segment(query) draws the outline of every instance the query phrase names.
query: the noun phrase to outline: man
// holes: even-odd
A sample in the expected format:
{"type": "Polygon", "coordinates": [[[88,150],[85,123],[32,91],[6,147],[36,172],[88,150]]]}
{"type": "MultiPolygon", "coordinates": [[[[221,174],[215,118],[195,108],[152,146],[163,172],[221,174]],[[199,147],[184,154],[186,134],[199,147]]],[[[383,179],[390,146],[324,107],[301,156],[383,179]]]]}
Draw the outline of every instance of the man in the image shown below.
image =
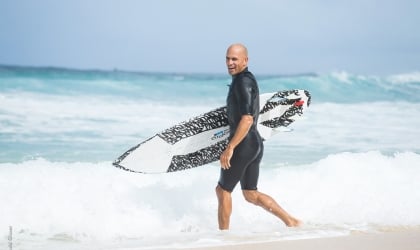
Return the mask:
{"type": "Polygon", "coordinates": [[[294,227],[300,225],[300,221],[290,215],[278,205],[274,199],[267,195],[258,191],[257,186],[259,171],[259,166],[263,153],[263,146],[262,139],[257,130],[257,122],[259,114],[259,91],[257,83],[252,73],[247,70],[248,56],[247,48],[241,44],[233,44],[228,49],[226,55],[226,64],[230,75],[232,75],[232,80],[227,99],[227,112],[230,129],[229,143],[220,156],[221,172],[216,192],[218,200],[218,221],[220,230],[225,230],[229,229],[230,219],[232,208],[232,202],[231,193],[239,181],[240,183],[244,197],[248,202],[262,207],[282,220],[288,226],[294,227]]]}

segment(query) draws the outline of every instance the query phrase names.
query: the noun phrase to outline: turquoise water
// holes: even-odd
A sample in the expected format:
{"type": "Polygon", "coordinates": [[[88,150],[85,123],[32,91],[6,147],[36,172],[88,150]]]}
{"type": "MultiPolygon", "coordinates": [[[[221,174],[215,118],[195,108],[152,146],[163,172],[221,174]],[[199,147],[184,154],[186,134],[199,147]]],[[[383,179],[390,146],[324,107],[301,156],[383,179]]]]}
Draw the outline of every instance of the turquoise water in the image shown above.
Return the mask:
{"type": "MultiPolygon", "coordinates": [[[[0,70],[0,122],[2,129],[0,136],[0,162],[17,162],[40,157],[57,161],[86,161],[91,162],[114,159],[126,148],[141,140],[149,137],[167,127],[194,116],[223,105],[230,77],[223,75],[169,74],[114,71],[88,71],[53,68],[23,68],[2,66],[0,70]]],[[[371,115],[381,118],[374,123],[389,123],[387,115],[403,115],[412,116],[410,109],[419,103],[420,79],[409,80],[416,75],[398,76],[383,78],[371,76],[357,76],[342,72],[319,76],[314,74],[290,76],[258,76],[261,93],[294,88],[307,89],[312,95],[315,112],[324,105],[329,105],[316,120],[308,123],[321,122],[338,122],[327,118],[329,112],[336,112],[337,119],[350,111],[355,112],[344,117],[356,124],[359,118],[356,109],[368,113],[375,105],[379,109],[371,115]],[[401,104],[401,113],[389,114],[389,109],[401,104]]],[[[371,144],[373,149],[383,149],[387,151],[397,151],[401,149],[392,145],[398,141],[385,145],[380,139],[377,145],[371,144]]],[[[335,148],[339,151],[348,150],[348,146],[336,148],[341,142],[335,140],[334,145],[323,145],[335,148]]],[[[418,147],[413,145],[402,149],[418,152],[418,147]]],[[[364,140],[370,140],[373,144],[375,139],[366,134],[364,140]]],[[[339,129],[355,125],[350,123],[339,129]]],[[[323,123],[319,129],[328,128],[323,123]]],[[[313,114],[309,113],[308,118],[312,119],[313,114]]]]}
{"type": "Polygon", "coordinates": [[[0,66],[0,195],[2,199],[0,210],[0,246],[6,246],[10,225],[15,230],[16,249],[89,249],[93,246],[108,249],[198,246],[292,238],[318,237],[347,234],[352,230],[377,230],[383,227],[407,227],[420,225],[420,185],[420,145],[418,141],[420,120],[420,72],[383,77],[337,72],[323,75],[311,74],[279,76],[256,75],[262,93],[288,89],[307,89],[312,95],[312,102],[303,119],[291,125],[291,132],[280,133],[265,143],[265,153],[261,168],[260,189],[275,197],[288,211],[305,221],[307,226],[299,230],[291,230],[261,210],[245,204],[238,191],[234,192],[235,212],[232,218],[232,233],[223,235],[217,231],[216,212],[217,207],[214,188],[219,172],[217,163],[191,170],[172,174],[152,175],[133,174],[113,167],[111,162],[130,147],[179,122],[224,105],[230,79],[227,75],[74,70],[70,69],[0,66]]]}

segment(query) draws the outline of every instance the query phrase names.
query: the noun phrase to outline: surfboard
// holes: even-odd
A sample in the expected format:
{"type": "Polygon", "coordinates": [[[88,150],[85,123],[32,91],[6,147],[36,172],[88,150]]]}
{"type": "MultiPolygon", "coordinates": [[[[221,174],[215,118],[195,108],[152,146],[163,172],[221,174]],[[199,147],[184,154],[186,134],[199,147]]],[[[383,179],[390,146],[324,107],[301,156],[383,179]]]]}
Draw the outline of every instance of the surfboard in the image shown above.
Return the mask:
{"type": "MultiPolygon", "coordinates": [[[[124,170],[141,173],[163,173],[179,171],[205,165],[218,160],[221,154],[227,145],[229,134],[229,128],[227,118],[226,107],[220,107],[173,126],[155,135],[131,148],[114,161],[113,165],[124,170]]],[[[263,139],[267,140],[276,134],[282,131],[296,120],[301,117],[305,109],[310,105],[311,99],[310,93],[306,90],[295,89],[293,90],[285,90],[272,93],[265,93],[260,95],[260,112],[257,128],[263,139]]]]}

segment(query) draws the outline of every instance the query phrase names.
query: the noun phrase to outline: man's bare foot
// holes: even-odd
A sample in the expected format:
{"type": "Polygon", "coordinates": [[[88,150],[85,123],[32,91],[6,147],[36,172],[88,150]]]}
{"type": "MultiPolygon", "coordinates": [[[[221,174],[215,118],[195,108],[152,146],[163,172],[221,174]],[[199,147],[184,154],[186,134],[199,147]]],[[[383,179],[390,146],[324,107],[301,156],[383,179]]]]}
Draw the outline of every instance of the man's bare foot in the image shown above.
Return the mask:
{"type": "Polygon", "coordinates": [[[303,224],[302,221],[299,220],[293,217],[292,216],[286,224],[286,226],[291,227],[298,227],[302,225],[303,224]]]}

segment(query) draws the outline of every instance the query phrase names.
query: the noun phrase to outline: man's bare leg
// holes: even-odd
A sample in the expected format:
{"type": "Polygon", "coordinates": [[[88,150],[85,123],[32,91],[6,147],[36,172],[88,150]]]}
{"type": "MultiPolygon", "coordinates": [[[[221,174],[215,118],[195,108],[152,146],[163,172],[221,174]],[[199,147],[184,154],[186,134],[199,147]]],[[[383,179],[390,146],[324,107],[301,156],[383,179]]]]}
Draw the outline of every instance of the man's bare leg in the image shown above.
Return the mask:
{"type": "Polygon", "coordinates": [[[262,207],[276,216],[282,220],[287,226],[291,227],[295,227],[299,226],[303,223],[302,222],[290,215],[271,197],[267,195],[256,190],[243,190],[243,194],[246,200],[251,203],[256,205],[262,207]]]}
{"type": "Polygon", "coordinates": [[[229,230],[230,218],[232,211],[232,202],[231,193],[225,190],[224,190],[218,185],[216,188],[216,192],[218,200],[218,217],[219,229],[222,230],[229,230]]]}

